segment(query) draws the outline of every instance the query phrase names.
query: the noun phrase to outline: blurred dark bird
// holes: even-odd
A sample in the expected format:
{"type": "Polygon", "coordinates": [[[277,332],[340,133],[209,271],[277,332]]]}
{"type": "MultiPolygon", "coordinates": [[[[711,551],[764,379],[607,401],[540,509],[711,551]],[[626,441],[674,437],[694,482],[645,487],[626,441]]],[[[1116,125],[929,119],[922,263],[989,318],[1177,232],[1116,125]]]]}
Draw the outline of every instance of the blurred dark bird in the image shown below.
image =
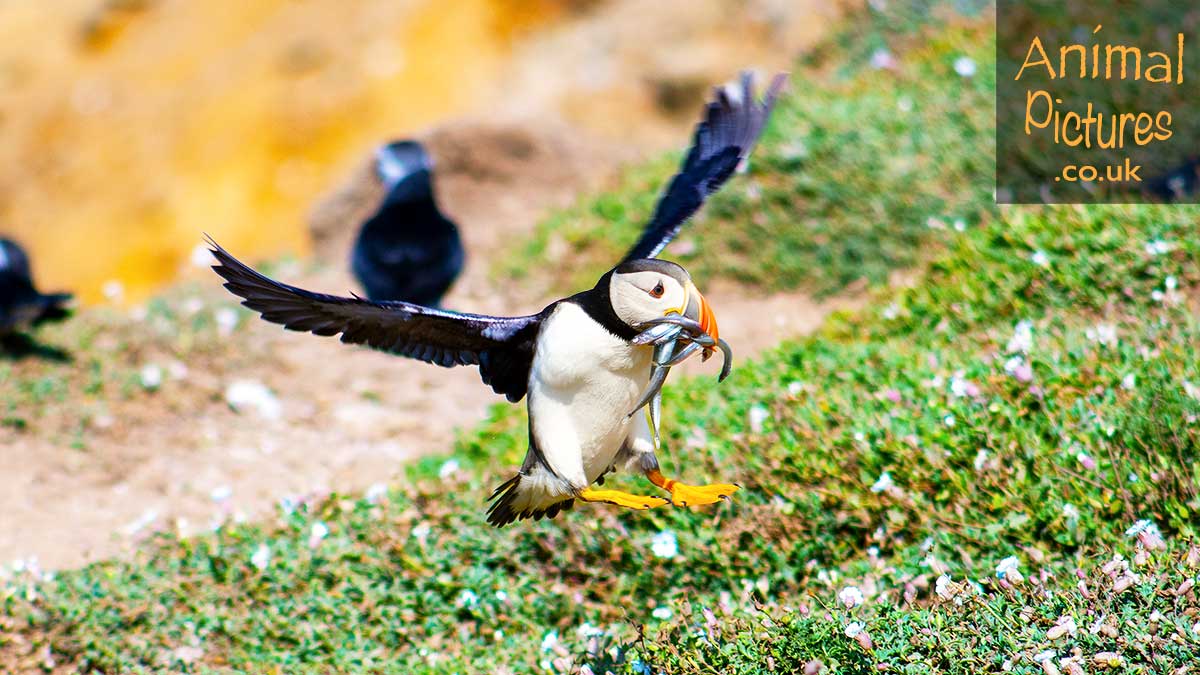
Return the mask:
{"type": "Polygon", "coordinates": [[[23,249],[10,239],[0,239],[0,335],[5,335],[29,328],[48,321],[56,321],[68,317],[71,312],[64,306],[72,299],[71,295],[66,293],[42,294],[33,285],[28,257],[23,249]]]}
{"type": "Polygon", "coordinates": [[[1160,201],[1168,202],[1184,201],[1197,194],[1200,183],[1200,157],[1194,157],[1183,164],[1163,174],[1147,180],[1145,184],[1144,191],[1160,201]]]}
{"type": "MultiPolygon", "coordinates": [[[[670,502],[680,507],[710,504],[729,497],[739,488],[730,484],[691,486],[664,477],[658,466],[656,428],[651,429],[651,414],[634,415],[646,398],[658,347],[647,342],[667,323],[693,326],[695,339],[721,345],[714,313],[685,270],[674,263],[654,259],[710,194],[719,188],[748,156],[763,129],[786,78],[775,76],[762,100],[755,95],[752,78],[744,74],[738,88],[718,88],[694,134],[692,147],[660,200],[639,241],[618,265],[601,276],[593,288],[555,301],[536,314],[512,317],[461,313],[400,301],[380,301],[320,294],[284,284],[258,273],[209,240],[218,263],[213,268],[229,291],[243,299],[243,305],[287,329],[326,336],[443,366],[477,365],[484,383],[513,402],[527,399],[530,444],[520,471],[493,492],[487,521],[498,527],[525,518],[553,517],[578,501],[607,503],[643,510],[667,504],[667,499],[592,488],[609,472],[621,468],[643,473],[653,485],[670,493],[670,502]]],[[[695,351],[693,344],[669,358],[682,360],[695,351]]]]}
{"type": "Polygon", "coordinates": [[[375,169],[387,192],[382,205],[362,226],[352,252],[352,270],[372,301],[404,301],[427,306],[436,307],[462,270],[465,255],[457,227],[437,208],[432,185],[432,161],[422,146],[414,141],[397,141],[376,150],[375,169]]]}

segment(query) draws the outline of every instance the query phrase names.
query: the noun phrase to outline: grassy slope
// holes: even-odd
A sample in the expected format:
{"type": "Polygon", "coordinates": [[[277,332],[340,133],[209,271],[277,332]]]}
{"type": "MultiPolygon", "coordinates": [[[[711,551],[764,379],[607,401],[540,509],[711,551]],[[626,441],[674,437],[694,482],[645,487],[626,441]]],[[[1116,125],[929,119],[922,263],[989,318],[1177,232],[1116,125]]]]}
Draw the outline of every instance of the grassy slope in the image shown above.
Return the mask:
{"type": "MultiPolygon", "coordinates": [[[[665,461],[672,472],[692,480],[734,480],[745,487],[731,504],[704,510],[661,509],[637,514],[584,505],[558,520],[493,531],[483,523],[483,498],[525,452],[523,418],[514,408],[498,408],[492,421],[462,439],[454,456],[462,466],[442,481],[443,459],[428,459],[409,469],[409,480],[380,502],[337,498],[304,506],[272,523],[227,526],[211,536],[178,541],[168,536],[131,562],[102,563],[35,584],[27,575],[4,590],[0,632],[51,650],[57,659],[108,672],[171,670],[266,672],[540,672],[590,669],[640,673],[799,672],[799,663],[816,658],[845,672],[982,673],[1010,662],[1015,673],[1044,673],[1034,656],[1051,649],[1053,666],[1066,673],[1074,649],[1087,673],[1101,671],[1105,651],[1119,655],[1123,672],[1167,672],[1200,656],[1197,591],[1175,592],[1200,569],[1188,542],[1196,537],[1198,402],[1184,383],[1200,383],[1193,346],[1200,337],[1193,290],[1200,281],[1200,246],[1192,236],[1196,208],[1111,207],[1006,211],[960,233],[943,233],[943,251],[926,264],[912,289],[885,292],[863,315],[838,317],[821,334],[740,367],[720,388],[705,380],[677,381],[667,393],[665,461]],[[1152,518],[1167,536],[1168,549],[1142,552],[1123,531],[1138,518],[1152,518]],[[1018,320],[1032,321],[1028,379],[1009,362],[1022,345],[1009,343],[1018,320]],[[1137,578],[1123,593],[1112,590],[1118,569],[1100,569],[1116,552],[1129,559],[1137,578]],[[1015,554],[1027,580],[1005,588],[995,574],[1000,559],[1015,554]],[[944,570],[954,582],[979,582],[951,600],[938,598],[934,581],[944,570]],[[849,584],[862,590],[866,604],[846,609],[836,595],[849,584]],[[1064,615],[1079,628],[1052,641],[1047,632],[1064,615]],[[1115,344],[1088,337],[1099,322],[1115,328],[1115,344]],[[654,538],[677,540],[675,556],[656,555],[654,538]],[[846,635],[852,621],[863,623],[872,647],[846,635]],[[264,544],[272,555],[261,571],[251,559],[264,544]],[[324,541],[309,542],[316,521],[330,528],[324,541]],[[1152,255],[1145,246],[1158,239],[1174,250],[1152,255]],[[895,485],[872,491],[885,471],[895,485]],[[1047,267],[1031,262],[1035,251],[1045,252],[1047,267]]],[[[981,29],[970,24],[944,29],[934,42],[968,48],[981,29]]],[[[932,51],[923,66],[946,77],[952,58],[932,51]]],[[[617,482],[647,492],[643,481],[623,476],[617,482]]],[[[990,62],[979,50],[980,73],[990,62]]]]}
{"type": "MultiPolygon", "coordinates": [[[[719,276],[773,290],[801,287],[821,294],[836,292],[855,280],[884,281],[891,270],[913,266],[923,245],[929,243],[930,226],[974,225],[991,216],[994,162],[994,70],[981,66],[974,77],[962,78],[951,68],[957,57],[968,56],[981,65],[994,62],[995,37],[988,22],[948,19],[957,28],[935,34],[926,29],[934,18],[921,14],[868,14],[838,43],[816,52],[792,76],[789,95],[780,102],[751,162],[751,171],[713,197],[668,253],[701,280],[719,276]],[[869,64],[877,49],[895,55],[894,69],[878,69],[869,64]]],[[[651,214],[660,190],[676,169],[678,154],[629,170],[615,188],[547,219],[529,241],[515,242],[508,254],[497,257],[506,276],[558,275],[548,280],[558,291],[589,284],[628,249],[651,214]]]]}

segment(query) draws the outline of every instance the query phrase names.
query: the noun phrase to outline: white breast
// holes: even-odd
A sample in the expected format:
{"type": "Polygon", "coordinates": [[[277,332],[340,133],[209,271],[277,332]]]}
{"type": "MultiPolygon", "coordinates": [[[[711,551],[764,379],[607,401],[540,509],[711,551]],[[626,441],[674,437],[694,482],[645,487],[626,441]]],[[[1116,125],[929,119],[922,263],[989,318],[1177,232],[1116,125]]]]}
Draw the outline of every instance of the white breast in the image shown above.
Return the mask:
{"type": "Polygon", "coordinates": [[[634,346],[610,333],[573,303],[563,302],[546,319],[539,333],[531,375],[529,393],[529,409],[539,449],[557,473],[581,488],[590,484],[610,466],[628,433],[632,421],[626,416],[648,383],[651,348],[634,346]]]}

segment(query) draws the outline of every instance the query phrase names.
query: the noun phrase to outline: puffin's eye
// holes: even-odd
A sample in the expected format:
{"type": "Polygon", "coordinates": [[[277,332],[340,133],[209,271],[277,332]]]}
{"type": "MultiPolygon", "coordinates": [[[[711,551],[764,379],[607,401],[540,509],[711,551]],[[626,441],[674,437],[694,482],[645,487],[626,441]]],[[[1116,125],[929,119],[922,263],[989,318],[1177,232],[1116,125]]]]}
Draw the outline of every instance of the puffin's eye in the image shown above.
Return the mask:
{"type": "Polygon", "coordinates": [[[663,284],[660,280],[653,289],[648,292],[654,298],[660,298],[664,295],[665,289],[663,284]]]}

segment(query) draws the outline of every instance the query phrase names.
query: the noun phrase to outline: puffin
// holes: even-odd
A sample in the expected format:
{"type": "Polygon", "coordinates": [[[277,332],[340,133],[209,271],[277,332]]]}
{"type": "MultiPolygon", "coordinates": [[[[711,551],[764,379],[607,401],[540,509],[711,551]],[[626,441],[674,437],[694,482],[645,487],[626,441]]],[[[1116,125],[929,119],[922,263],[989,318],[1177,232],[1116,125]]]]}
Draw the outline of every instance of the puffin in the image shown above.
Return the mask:
{"type": "Polygon", "coordinates": [[[709,346],[720,338],[715,312],[682,266],[656,257],[709,196],[725,183],[748,157],[762,131],[786,80],[786,73],[775,76],[761,100],[755,96],[753,76],[743,73],[738,84],[716,89],[679,170],[667,186],[641,236],[621,262],[601,276],[593,287],[554,302],[535,314],[507,317],[458,312],[401,301],[327,295],[291,286],[269,278],[248,267],[209,238],[208,242],[217,262],[212,268],[243,305],[283,328],[325,336],[446,367],[477,365],[483,383],[515,404],[525,398],[528,412],[528,450],[520,469],[492,492],[486,520],[498,528],[523,519],[551,518],[579,502],[605,503],[632,509],[713,504],[734,494],[739,488],[732,484],[689,485],[663,475],[656,453],[659,439],[648,415],[635,415],[656,366],[655,347],[644,339],[659,335],[664,323],[691,326],[690,339],[709,346]],[[601,488],[607,473],[619,470],[641,473],[669,498],[601,488]]]}
{"type": "Polygon", "coordinates": [[[433,162],[423,146],[412,139],[389,143],[377,149],[374,164],[376,173],[387,191],[380,208],[362,224],[351,253],[351,269],[371,301],[403,301],[436,308],[463,268],[465,253],[456,224],[444,215],[438,207],[432,185],[433,162]]]}
{"type": "Polygon", "coordinates": [[[7,336],[45,322],[62,320],[71,314],[66,305],[71,301],[72,295],[65,293],[44,294],[39,292],[33,284],[28,256],[18,244],[8,239],[0,239],[0,336],[7,336]]]}

